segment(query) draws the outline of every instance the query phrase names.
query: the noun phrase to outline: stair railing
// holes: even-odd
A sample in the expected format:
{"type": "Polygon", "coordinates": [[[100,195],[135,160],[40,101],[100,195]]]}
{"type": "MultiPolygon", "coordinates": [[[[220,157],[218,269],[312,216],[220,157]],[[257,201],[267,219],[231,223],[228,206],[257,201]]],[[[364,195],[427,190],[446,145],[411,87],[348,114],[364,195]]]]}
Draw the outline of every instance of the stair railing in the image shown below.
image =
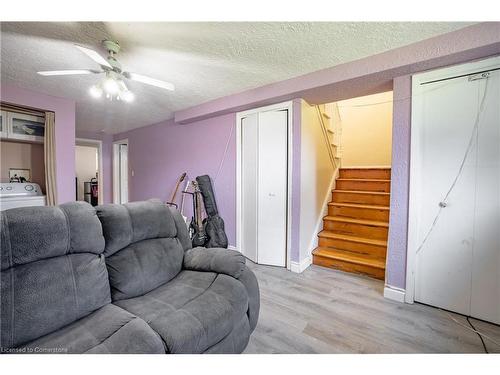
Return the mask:
{"type": "Polygon", "coordinates": [[[334,154],[332,145],[330,139],[328,135],[328,129],[324,121],[324,119],[323,114],[319,105],[315,105],[316,108],[323,134],[326,145],[329,155],[330,160],[334,171],[338,169],[339,167],[338,162],[337,164],[337,159],[334,154]]]}

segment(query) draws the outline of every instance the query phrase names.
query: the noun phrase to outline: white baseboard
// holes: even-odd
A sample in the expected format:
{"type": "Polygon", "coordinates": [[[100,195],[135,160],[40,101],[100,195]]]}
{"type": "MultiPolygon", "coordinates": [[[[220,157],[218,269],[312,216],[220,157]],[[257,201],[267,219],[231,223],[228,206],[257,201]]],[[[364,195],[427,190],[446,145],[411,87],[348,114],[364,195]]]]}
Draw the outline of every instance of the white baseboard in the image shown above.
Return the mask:
{"type": "Polygon", "coordinates": [[[292,261],[291,264],[290,270],[293,272],[297,273],[301,273],[306,269],[312,264],[312,260],[310,256],[300,261],[302,262],[296,262],[292,261]]]}
{"type": "Polygon", "coordinates": [[[406,302],[405,301],[405,290],[403,289],[387,285],[384,288],[384,297],[391,300],[402,303],[406,302]]]}
{"type": "Polygon", "coordinates": [[[231,250],[239,251],[235,246],[231,245],[230,246],[229,244],[228,249],[231,250]]]}

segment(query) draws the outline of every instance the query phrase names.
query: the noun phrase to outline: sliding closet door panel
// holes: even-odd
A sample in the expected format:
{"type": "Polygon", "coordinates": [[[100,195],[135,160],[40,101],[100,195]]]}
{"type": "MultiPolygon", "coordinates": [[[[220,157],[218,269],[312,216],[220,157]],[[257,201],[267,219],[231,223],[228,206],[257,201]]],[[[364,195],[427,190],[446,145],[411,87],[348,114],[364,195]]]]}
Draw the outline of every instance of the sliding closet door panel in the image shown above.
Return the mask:
{"type": "Polygon", "coordinates": [[[258,201],[257,197],[258,179],[258,114],[252,114],[242,119],[241,130],[241,193],[241,199],[242,215],[241,224],[242,238],[241,243],[242,249],[240,249],[244,255],[252,261],[257,262],[257,240],[258,236],[257,225],[257,221],[258,201]]]}
{"type": "MultiPolygon", "coordinates": [[[[478,82],[470,82],[467,77],[420,86],[420,93],[414,93],[416,106],[413,110],[419,112],[418,136],[420,140],[418,154],[420,158],[420,181],[417,191],[420,204],[419,211],[418,244],[422,243],[432,227],[442,201],[458,173],[474,128],[474,122],[478,104],[478,82]]],[[[447,201],[447,206],[441,210],[439,218],[426,241],[416,256],[415,300],[421,302],[466,314],[470,312],[471,266],[473,240],[476,152],[471,152],[466,161],[461,175],[447,201]]]]}
{"type": "Polygon", "coordinates": [[[483,95],[487,83],[488,83],[487,94],[478,132],[477,145],[476,211],[474,227],[474,246],[473,250],[472,273],[473,280],[472,285],[471,315],[479,318],[500,324],[500,71],[490,72],[490,78],[478,81],[480,86],[479,91],[479,97],[483,95]]]}
{"type": "Polygon", "coordinates": [[[286,263],[286,239],[287,209],[287,143],[288,113],[285,109],[281,111],[271,111],[259,113],[259,145],[258,149],[259,159],[258,179],[259,183],[258,188],[258,263],[284,267],[286,263]]]}

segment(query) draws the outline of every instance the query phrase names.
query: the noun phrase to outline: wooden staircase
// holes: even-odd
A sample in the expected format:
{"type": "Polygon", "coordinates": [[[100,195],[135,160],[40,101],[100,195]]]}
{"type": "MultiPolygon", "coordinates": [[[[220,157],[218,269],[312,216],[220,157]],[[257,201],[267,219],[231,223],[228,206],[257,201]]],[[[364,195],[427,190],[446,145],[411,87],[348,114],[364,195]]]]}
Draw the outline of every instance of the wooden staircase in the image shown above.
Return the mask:
{"type": "Polygon", "coordinates": [[[332,192],[332,200],[328,205],[328,215],[323,218],[323,229],[318,235],[319,239],[318,246],[313,252],[313,264],[338,269],[348,272],[364,274],[381,280],[385,279],[385,269],[389,216],[390,192],[390,168],[340,168],[339,177],[336,181],[336,188],[332,192]]]}

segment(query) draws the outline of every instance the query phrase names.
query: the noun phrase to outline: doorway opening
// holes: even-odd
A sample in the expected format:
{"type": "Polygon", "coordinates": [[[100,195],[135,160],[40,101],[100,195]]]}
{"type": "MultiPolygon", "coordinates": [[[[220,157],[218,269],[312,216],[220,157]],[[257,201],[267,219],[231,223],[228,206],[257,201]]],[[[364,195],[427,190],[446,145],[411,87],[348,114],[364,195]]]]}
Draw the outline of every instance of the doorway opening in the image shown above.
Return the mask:
{"type": "Polygon", "coordinates": [[[115,141],[113,144],[113,202],[122,204],[129,202],[129,176],[128,169],[129,171],[128,162],[128,138],[123,140],[115,141]]]}
{"type": "Polygon", "coordinates": [[[389,227],[389,214],[391,177],[393,92],[389,91],[317,106],[320,113],[321,122],[325,127],[332,154],[335,158],[336,171],[326,205],[322,225],[319,229],[317,246],[312,252],[314,264],[347,272],[362,274],[381,280],[385,279],[386,258],[389,227]]]}
{"type": "Polygon", "coordinates": [[[75,142],[75,170],[76,176],[75,180],[76,194],[75,199],[78,201],[85,201],[94,206],[103,203],[103,193],[102,188],[103,184],[102,177],[102,141],[89,139],[77,138],[75,142]]]}

